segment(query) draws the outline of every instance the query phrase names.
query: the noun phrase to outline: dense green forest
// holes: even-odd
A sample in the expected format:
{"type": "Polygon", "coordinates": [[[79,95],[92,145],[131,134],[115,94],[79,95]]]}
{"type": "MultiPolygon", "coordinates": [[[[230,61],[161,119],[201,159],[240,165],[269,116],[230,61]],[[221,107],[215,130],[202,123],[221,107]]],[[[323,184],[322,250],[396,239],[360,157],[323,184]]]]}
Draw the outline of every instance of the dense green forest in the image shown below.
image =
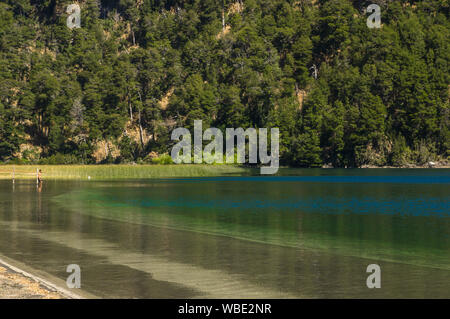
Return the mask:
{"type": "Polygon", "coordinates": [[[66,7],[75,1],[53,0],[0,0],[0,161],[20,163],[110,163],[145,162],[169,152],[173,144],[169,135],[175,127],[192,128],[194,120],[203,120],[203,127],[280,128],[280,164],[304,167],[334,166],[349,167],[420,164],[430,161],[447,161],[450,155],[449,108],[449,77],[450,41],[449,4],[448,0],[402,1],[377,0],[363,1],[337,0],[113,0],[109,1],[91,0],[79,1],[81,9],[81,28],[68,29],[66,7]],[[369,15],[365,10],[371,2],[381,6],[382,28],[369,29],[366,24],[369,15]]]}

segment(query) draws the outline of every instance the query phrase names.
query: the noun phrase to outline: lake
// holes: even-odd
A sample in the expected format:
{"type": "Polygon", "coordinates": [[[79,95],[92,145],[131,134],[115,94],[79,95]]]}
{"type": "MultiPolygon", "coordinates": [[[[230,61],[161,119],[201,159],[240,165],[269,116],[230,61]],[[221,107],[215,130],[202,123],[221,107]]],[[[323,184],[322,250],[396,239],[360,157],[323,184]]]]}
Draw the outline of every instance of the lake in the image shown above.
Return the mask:
{"type": "Polygon", "coordinates": [[[65,281],[68,275],[65,268],[72,263],[81,266],[81,290],[99,297],[120,298],[450,298],[450,169],[363,169],[344,170],[334,169],[281,169],[278,176],[240,176],[112,181],[45,181],[40,190],[34,181],[0,181],[0,254],[65,281]],[[366,284],[367,268],[372,263],[381,267],[381,289],[369,289],[366,284]]]}

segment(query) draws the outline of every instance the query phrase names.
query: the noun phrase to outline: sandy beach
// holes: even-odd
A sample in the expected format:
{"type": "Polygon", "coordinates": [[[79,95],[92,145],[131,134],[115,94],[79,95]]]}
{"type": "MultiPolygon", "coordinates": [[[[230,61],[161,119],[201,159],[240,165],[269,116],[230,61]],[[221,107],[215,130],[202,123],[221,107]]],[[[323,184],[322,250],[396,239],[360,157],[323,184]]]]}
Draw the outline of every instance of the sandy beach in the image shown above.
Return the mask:
{"type": "Polygon", "coordinates": [[[3,255],[0,255],[0,299],[73,299],[96,298],[96,297],[87,293],[82,293],[79,291],[72,291],[65,286],[65,281],[38,270],[31,268],[27,265],[15,260],[13,260],[3,255]]]}
{"type": "Polygon", "coordinates": [[[47,287],[38,281],[32,278],[19,273],[6,266],[0,262],[0,299],[67,299],[67,297],[47,287]]]}

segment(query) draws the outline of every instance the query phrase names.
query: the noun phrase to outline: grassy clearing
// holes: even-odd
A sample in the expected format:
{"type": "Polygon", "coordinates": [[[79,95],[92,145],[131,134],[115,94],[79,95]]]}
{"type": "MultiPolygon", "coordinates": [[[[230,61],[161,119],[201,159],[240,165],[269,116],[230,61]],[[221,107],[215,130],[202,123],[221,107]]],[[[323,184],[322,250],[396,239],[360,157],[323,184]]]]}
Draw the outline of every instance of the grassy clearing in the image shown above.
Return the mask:
{"type": "Polygon", "coordinates": [[[11,180],[13,175],[14,169],[16,180],[31,179],[36,179],[36,173],[37,169],[41,169],[43,179],[52,180],[56,179],[77,180],[87,180],[90,176],[92,180],[131,179],[167,178],[172,177],[190,177],[238,175],[249,174],[252,170],[245,168],[226,165],[20,165],[0,165],[0,180],[11,180]]]}

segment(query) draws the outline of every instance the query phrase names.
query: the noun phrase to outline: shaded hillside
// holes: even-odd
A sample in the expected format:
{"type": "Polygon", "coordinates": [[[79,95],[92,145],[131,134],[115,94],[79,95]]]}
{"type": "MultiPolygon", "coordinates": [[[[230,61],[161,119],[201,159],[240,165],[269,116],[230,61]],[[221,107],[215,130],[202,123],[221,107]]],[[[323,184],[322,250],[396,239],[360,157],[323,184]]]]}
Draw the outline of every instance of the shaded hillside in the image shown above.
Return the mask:
{"type": "Polygon", "coordinates": [[[450,139],[449,126],[449,3],[444,0],[413,1],[285,0],[219,0],[157,1],[150,0],[80,1],[82,18],[80,30],[66,27],[66,8],[73,1],[53,0],[1,0],[0,5],[0,161],[66,163],[121,162],[139,161],[171,151],[170,131],[179,125],[191,128],[195,119],[203,119],[204,127],[279,127],[281,134],[281,163],[295,166],[347,166],[420,164],[448,159],[450,139]],[[371,3],[378,3],[382,9],[382,29],[368,29],[365,8],[371,3]]]}

